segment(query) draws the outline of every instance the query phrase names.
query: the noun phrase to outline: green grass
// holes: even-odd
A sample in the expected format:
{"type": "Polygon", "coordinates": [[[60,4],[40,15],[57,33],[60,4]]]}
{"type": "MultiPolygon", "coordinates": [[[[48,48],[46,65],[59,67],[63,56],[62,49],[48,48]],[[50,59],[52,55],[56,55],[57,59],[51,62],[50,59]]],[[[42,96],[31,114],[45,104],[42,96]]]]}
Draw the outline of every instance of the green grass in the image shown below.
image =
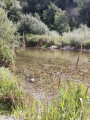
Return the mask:
{"type": "Polygon", "coordinates": [[[90,104],[88,94],[88,90],[86,86],[82,84],[74,84],[71,82],[70,82],[65,85],[62,84],[58,92],[58,94],[57,98],[53,99],[50,104],[42,104],[41,101],[37,102],[27,93],[24,91],[23,87],[20,86],[20,82],[18,78],[14,76],[8,68],[6,68],[2,67],[1,69],[0,67],[0,113],[3,114],[9,114],[13,113],[14,115],[15,120],[17,120],[18,116],[20,118],[22,118],[22,120],[85,120],[87,119],[90,108],[89,109],[90,104]]]}
{"type": "Polygon", "coordinates": [[[42,115],[42,120],[47,120],[48,117],[48,120],[82,120],[86,119],[87,110],[86,109],[87,99],[88,101],[87,92],[87,88],[85,86],[81,85],[75,86],[77,85],[70,84],[70,85],[68,88],[67,86],[63,87],[63,86],[61,87],[59,95],[57,99],[52,102],[50,106],[49,106],[47,110],[45,110],[43,116],[42,115]]]}
{"type": "Polygon", "coordinates": [[[87,87],[83,86],[85,85],[78,84],[80,85],[75,85],[70,82],[70,84],[68,85],[62,85],[59,91],[59,96],[55,99],[51,101],[51,103],[46,105],[38,103],[37,105],[37,103],[33,98],[31,103],[31,105],[28,109],[27,107],[22,110],[18,108],[18,110],[16,111],[14,111],[14,113],[17,119],[17,116],[22,116],[22,120],[86,120],[87,118],[88,109],[87,108],[88,102],[87,87]],[[40,108],[40,113],[39,111],[40,108]],[[20,113],[21,110],[21,115],[20,113]]]}
{"type": "Polygon", "coordinates": [[[19,85],[19,79],[14,76],[8,68],[6,68],[2,67],[1,69],[0,67],[0,113],[4,113],[2,114],[6,113],[7,114],[12,112],[12,108],[17,108],[17,107],[19,104],[22,105],[24,95],[23,88],[22,89],[19,85]]]}

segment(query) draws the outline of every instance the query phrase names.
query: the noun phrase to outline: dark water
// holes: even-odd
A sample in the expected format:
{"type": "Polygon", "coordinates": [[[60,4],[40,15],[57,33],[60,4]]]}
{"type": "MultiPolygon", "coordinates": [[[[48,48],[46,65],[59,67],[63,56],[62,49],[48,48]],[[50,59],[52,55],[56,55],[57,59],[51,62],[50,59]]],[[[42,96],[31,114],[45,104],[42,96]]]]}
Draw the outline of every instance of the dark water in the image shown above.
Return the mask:
{"type": "Polygon", "coordinates": [[[77,60],[79,53],[79,52],[62,51],[58,50],[53,50],[55,51],[45,49],[27,48],[25,49],[27,50],[17,50],[16,55],[17,56],[16,60],[16,64],[17,74],[22,74],[26,82],[26,87],[35,98],[40,99],[40,98],[45,100],[47,95],[48,99],[51,98],[56,95],[57,90],[59,86],[59,81],[62,81],[60,82],[65,83],[70,80],[76,83],[77,82],[85,83],[89,88],[90,82],[90,53],[83,53],[81,54],[77,71],[74,70],[76,65],[77,60]],[[36,80],[34,81],[36,82],[31,82],[32,79],[36,80]]]}

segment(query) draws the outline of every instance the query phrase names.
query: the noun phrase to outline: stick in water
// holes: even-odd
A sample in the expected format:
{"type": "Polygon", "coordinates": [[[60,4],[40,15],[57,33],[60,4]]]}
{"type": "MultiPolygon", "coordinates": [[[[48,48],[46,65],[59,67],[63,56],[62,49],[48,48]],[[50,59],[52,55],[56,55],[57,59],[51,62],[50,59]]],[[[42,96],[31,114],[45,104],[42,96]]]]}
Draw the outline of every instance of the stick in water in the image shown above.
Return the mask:
{"type": "Polygon", "coordinates": [[[82,43],[81,46],[80,52],[78,56],[76,64],[75,71],[78,69],[78,66],[80,58],[82,51],[82,43]]]}

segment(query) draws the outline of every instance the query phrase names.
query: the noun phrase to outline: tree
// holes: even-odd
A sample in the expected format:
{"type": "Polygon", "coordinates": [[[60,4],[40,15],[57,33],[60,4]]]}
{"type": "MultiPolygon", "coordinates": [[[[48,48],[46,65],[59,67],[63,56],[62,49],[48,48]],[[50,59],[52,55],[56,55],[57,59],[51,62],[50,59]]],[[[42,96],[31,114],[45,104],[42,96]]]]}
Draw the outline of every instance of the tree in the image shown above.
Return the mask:
{"type": "Polygon", "coordinates": [[[0,5],[3,9],[4,8],[8,15],[9,19],[13,21],[14,22],[18,22],[18,20],[20,20],[22,12],[21,13],[22,7],[20,5],[19,1],[15,0],[1,0],[0,5]]]}
{"type": "Polygon", "coordinates": [[[0,3],[0,7],[2,8],[6,8],[6,6],[4,2],[2,1],[4,0],[1,0],[0,3]]]}
{"type": "Polygon", "coordinates": [[[71,8],[75,5],[74,4],[73,0],[54,0],[54,2],[57,6],[63,10],[65,10],[69,8],[71,8]]]}
{"type": "Polygon", "coordinates": [[[74,9],[69,9],[67,10],[67,14],[69,22],[70,30],[72,30],[79,27],[80,23],[79,18],[79,12],[78,8],[72,8],[74,9]]]}
{"type": "Polygon", "coordinates": [[[59,12],[57,12],[55,16],[55,19],[54,24],[57,31],[61,34],[64,32],[66,32],[70,30],[68,18],[66,15],[66,11],[59,10],[61,11],[59,12]]]}
{"type": "Polygon", "coordinates": [[[9,19],[12,20],[12,21],[17,23],[21,18],[22,12],[21,14],[21,10],[20,10],[15,7],[13,7],[9,10],[8,15],[9,19]]]}
{"type": "Polygon", "coordinates": [[[27,15],[23,15],[21,20],[19,21],[18,26],[18,30],[20,33],[24,33],[22,32],[29,34],[46,34],[49,30],[47,26],[41,21],[34,17],[30,14],[25,14],[27,15]]]}
{"type": "Polygon", "coordinates": [[[15,34],[14,36],[16,29],[15,27],[14,27],[12,22],[8,20],[7,15],[3,9],[1,7],[0,9],[0,38],[8,42],[9,43],[13,43],[15,39],[15,34]]]}
{"type": "Polygon", "coordinates": [[[14,0],[14,2],[13,6],[9,9],[8,14],[9,19],[12,20],[12,21],[17,23],[21,18],[22,11],[21,13],[22,7],[20,5],[19,1],[14,0]]]}
{"type": "Polygon", "coordinates": [[[15,44],[16,42],[16,36],[15,38],[16,29],[11,21],[8,20],[7,15],[3,9],[1,7],[0,9],[0,63],[2,63],[6,65],[10,63],[12,60],[11,48],[12,44],[15,44]]]}
{"type": "Polygon", "coordinates": [[[8,10],[10,10],[14,4],[14,1],[12,0],[3,0],[4,4],[5,3],[7,11],[8,10]]]}
{"type": "Polygon", "coordinates": [[[43,11],[43,21],[52,29],[54,29],[54,22],[55,18],[54,18],[56,13],[60,11],[60,9],[53,3],[52,3],[47,7],[49,8],[45,11],[43,11]]]}
{"type": "Polygon", "coordinates": [[[22,4],[22,2],[23,2],[22,6],[26,5],[25,6],[23,9],[24,12],[27,13],[33,12],[32,13],[38,12],[36,13],[42,14],[43,10],[47,9],[48,7],[48,6],[52,0],[25,0],[27,1],[24,0],[20,0],[22,4]],[[25,4],[26,1],[27,4],[25,4]]]}
{"type": "Polygon", "coordinates": [[[87,24],[88,27],[90,27],[90,0],[89,2],[85,2],[82,6],[80,10],[80,20],[83,24],[87,24]]]}

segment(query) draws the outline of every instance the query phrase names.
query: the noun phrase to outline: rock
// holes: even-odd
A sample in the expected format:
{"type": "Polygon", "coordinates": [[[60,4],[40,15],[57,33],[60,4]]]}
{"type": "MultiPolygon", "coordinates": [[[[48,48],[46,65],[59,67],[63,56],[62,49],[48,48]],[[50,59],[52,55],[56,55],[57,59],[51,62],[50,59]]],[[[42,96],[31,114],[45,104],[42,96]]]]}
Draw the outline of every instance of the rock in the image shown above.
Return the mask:
{"type": "Polygon", "coordinates": [[[27,82],[31,82],[33,83],[37,80],[34,78],[27,78],[27,82]]]}
{"type": "Polygon", "coordinates": [[[65,46],[60,49],[62,50],[68,50],[72,51],[76,49],[75,48],[74,46],[65,46]]]}
{"type": "Polygon", "coordinates": [[[13,120],[15,119],[11,116],[9,117],[7,116],[2,116],[4,115],[0,116],[0,120],[13,120]]]}
{"type": "Polygon", "coordinates": [[[58,47],[55,45],[53,45],[49,48],[52,50],[56,49],[58,47]]]}
{"type": "Polygon", "coordinates": [[[31,82],[35,82],[36,80],[33,78],[31,78],[31,82]]]}

